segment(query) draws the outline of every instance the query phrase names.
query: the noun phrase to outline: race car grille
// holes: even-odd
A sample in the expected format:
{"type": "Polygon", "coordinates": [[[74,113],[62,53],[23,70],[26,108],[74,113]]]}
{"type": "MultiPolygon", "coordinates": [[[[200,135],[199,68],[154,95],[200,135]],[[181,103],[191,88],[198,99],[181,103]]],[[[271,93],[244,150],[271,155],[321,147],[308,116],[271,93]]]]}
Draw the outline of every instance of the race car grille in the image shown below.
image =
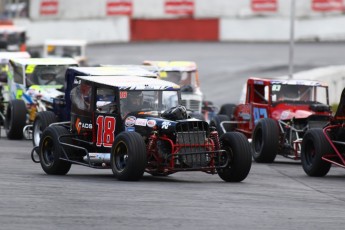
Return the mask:
{"type": "Polygon", "coordinates": [[[206,132],[204,131],[198,131],[194,132],[178,132],[177,135],[176,143],[179,144],[187,144],[189,145],[202,144],[205,142],[206,134],[206,132]]]}
{"type": "Polygon", "coordinates": [[[209,126],[207,122],[203,121],[193,121],[187,120],[189,121],[182,121],[176,124],[176,132],[179,133],[184,133],[182,132],[189,133],[198,131],[202,132],[206,132],[206,135],[208,135],[209,126]]]}
{"type": "Polygon", "coordinates": [[[204,152],[208,150],[205,144],[207,136],[208,126],[206,122],[200,121],[190,121],[188,122],[181,122],[176,125],[176,144],[182,147],[177,152],[180,156],[180,161],[187,166],[192,168],[199,167],[205,167],[209,162],[209,160],[204,152]]]}
{"type": "Polygon", "coordinates": [[[200,111],[201,109],[201,105],[200,101],[196,100],[182,100],[182,105],[186,107],[188,109],[195,111],[200,111]]]}

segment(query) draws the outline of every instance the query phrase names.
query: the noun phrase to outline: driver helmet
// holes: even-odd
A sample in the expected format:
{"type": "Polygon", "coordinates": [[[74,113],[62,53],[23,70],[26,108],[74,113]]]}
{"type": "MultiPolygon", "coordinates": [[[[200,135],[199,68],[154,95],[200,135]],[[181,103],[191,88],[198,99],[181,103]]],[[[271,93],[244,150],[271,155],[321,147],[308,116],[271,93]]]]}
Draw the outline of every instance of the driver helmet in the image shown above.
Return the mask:
{"type": "Polygon", "coordinates": [[[137,109],[141,107],[143,100],[143,95],[142,91],[128,91],[127,102],[127,107],[130,109],[137,109]]]}
{"type": "Polygon", "coordinates": [[[39,86],[40,85],[44,85],[48,83],[53,81],[55,79],[56,75],[56,73],[52,71],[44,71],[44,73],[43,71],[38,79],[39,86]]]}

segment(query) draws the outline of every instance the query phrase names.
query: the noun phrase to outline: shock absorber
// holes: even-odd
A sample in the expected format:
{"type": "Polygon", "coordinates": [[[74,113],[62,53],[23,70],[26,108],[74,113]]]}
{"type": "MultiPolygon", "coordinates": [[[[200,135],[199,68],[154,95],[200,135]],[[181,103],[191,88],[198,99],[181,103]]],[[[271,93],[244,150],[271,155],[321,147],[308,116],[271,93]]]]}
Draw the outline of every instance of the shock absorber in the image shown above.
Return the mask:
{"type": "Polygon", "coordinates": [[[147,154],[150,156],[156,156],[157,154],[156,155],[157,149],[157,139],[158,141],[157,131],[153,131],[151,136],[149,138],[147,148],[147,154]]]}
{"type": "Polygon", "coordinates": [[[210,138],[213,140],[214,144],[216,150],[219,150],[220,149],[220,145],[219,136],[217,131],[211,131],[210,134],[210,138]]]}
{"type": "Polygon", "coordinates": [[[33,103],[33,104],[30,105],[29,112],[29,121],[32,122],[35,120],[37,109],[37,105],[33,103]]]}

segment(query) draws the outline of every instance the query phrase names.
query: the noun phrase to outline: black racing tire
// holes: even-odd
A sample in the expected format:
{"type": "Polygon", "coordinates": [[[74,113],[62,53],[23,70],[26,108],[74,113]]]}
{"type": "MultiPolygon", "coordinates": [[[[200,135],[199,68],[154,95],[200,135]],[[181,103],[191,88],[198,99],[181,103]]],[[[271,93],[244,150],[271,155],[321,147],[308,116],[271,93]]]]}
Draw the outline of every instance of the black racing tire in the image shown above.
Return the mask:
{"type": "Polygon", "coordinates": [[[279,149],[279,127],[277,121],[270,118],[264,118],[259,121],[255,127],[252,136],[252,150],[253,158],[256,162],[261,163],[272,163],[275,159],[279,149]]]}
{"type": "Polygon", "coordinates": [[[236,104],[225,104],[223,105],[222,105],[220,109],[218,114],[222,115],[226,115],[230,118],[232,118],[234,110],[236,106],[236,104]]]}
{"type": "Polygon", "coordinates": [[[301,152],[301,161],[303,169],[308,176],[315,177],[322,177],[326,175],[329,171],[331,167],[331,163],[327,162],[322,159],[323,154],[330,154],[334,153],[334,151],[324,135],[323,130],[319,128],[311,129],[307,131],[303,137],[301,152]]]}
{"type": "Polygon", "coordinates": [[[61,126],[52,126],[47,128],[46,128],[42,134],[40,141],[39,148],[39,156],[42,169],[48,174],[53,175],[64,175],[68,173],[71,167],[71,163],[65,160],[60,159],[64,157],[63,147],[59,141],[59,137],[63,135],[69,134],[69,131],[65,128],[61,126]]]}
{"type": "MultiPolygon", "coordinates": [[[[217,115],[213,117],[210,122],[210,126],[211,126],[215,127],[219,135],[219,136],[223,134],[224,134],[224,132],[220,124],[224,121],[230,121],[230,118],[226,115],[217,115]]],[[[225,131],[228,132],[233,131],[234,129],[232,124],[224,124],[225,131]]]]}
{"type": "Polygon", "coordinates": [[[51,124],[57,122],[57,119],[54,113],[50,111],[44,111],[37,113],[33,125],[32,134],[32,138],[33,146],[38,146],[40,141],[41,136],[45,128],[46,128],[51,124]]]}
{"type": "Polygon", "coordinates": [[[218,174],[220,178],[227,182],[240,182],[244,180],[248,175],[250,171],[252,163],[251,149],[249,143],[247,139],[242,133],[236,132],[230,132],[226,133],[220,137],[221,149],[226,150],[228,160],[228,164],[226,168],[222,168],[217,170],[218,174]]]}
{"type": "Polygon", "coordinates": [[[27,110],[26,106],[23,100],[14,99],[16,100],[11,100],[8,105],[5,117],[5,126],[6,134],[8,139],[18,140],[23,138],[23,129],[26,124],[27,116],[26,118],[27,110]]]}
{"type": "Polygon", "coordinates": [[[116,136],[111,149],[111,167],[114,175],[118,180],[131,181],[136,181],[141,179],[144,173],[147,163],[146,147],[144,141],[142,137],[139,133],[133,132],[123,132],[116,136]]]}

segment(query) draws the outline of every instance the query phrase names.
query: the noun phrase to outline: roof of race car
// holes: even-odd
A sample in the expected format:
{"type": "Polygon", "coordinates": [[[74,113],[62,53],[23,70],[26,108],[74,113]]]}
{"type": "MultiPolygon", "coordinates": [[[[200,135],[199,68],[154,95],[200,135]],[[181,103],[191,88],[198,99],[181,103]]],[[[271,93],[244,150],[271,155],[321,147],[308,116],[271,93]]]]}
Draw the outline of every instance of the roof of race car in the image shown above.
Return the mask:
{"type": "Polygon", "coordinates": [[[128,76],[77,76],[78,79],[84,80],[101,84],[114,87],[117,87],[123,90],[125,89],[128,90],[176,90],[180,89],[180,86],[176,84],[171,82],[153,78],[145,78],[137,76],[130,76],[126,75],[128,76]]]}
{"type": "Polygon", "coordinates": [[[120,76],[125,76],[129,75],[146,77],[157,78],[157,74],[153,73],[152,72],[140,67],[139,65],[108,65],[110,66],[92,67],[70,67],[70,69],[73,69],[79,72],[86,73],[84,74],[94,76],[101,75],[108,76],[110,75],[115,76],[113,75],[120,76]]]}
{"type": "Polygon", "coordinates": [[[18,58],[29,58],[31,57],[29,53],[27,52],[0,52],[0,63],[8,63],[9,59],[18,58]]]}
{"type": "Polygon", "coordinates": [[[72,64],[76,65],[78,64],[76,60],[72,58],[28,58],[26,59],[14,58],[10,61],[23,65],[74,65],[72,64]]]}
{"type": "Polygon", "coordinates": [[[195,62],[189,61],[144,61],[143,64],[146,65],[151,65],[156,66],[158,67],[160,71],[195,71],[197,70],[197,66],[195,62]]]}
{"type": "Polygon", "coordinates": [[[254,84],[264,84],[264,82],[266,82],[271,84],[275,84],[292,85],[296,85],[315,86],[324,86],[324,87],[328,86],[326,83],[314,80],[295,79],[279,79],[261,78],[251,77],[247,80],[251,80],[254,81],[254,84]]]}

